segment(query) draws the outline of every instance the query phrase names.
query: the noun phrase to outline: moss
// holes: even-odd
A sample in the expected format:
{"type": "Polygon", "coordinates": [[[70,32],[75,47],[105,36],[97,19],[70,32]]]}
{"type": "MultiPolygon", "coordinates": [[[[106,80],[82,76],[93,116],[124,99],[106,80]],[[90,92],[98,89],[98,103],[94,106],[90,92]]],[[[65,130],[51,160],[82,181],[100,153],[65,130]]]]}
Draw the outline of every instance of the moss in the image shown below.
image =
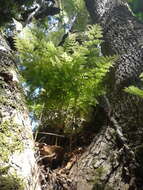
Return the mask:
{"type": "Polygon", "coordinates": [[[0,103],[5,104],[6,104],[7,100],[4,96],[0,96],[0,103]]]}
{"type": "Polygon", "coordinates": [[[0,151],[0,160],[4,162],[8,162],[10,155],[11,155],[16,151],[22,151],[23,149],[23,145],[20,133],[22,132],[20,128],[15,124],[11,122],[6,121],[0,124],[0,146],[1,144],[0,151]]]}
{"type": "Polygon", "coordinates": [[[92,190],[113,190],[113,188],[108,185],[104,184],[101,179],[105,172],[105,169],[102,167],[100,167],[96,169],[95,172],[95,178],[90,182],[94,185],[93,186],[92,190]]]}
{"type": "Polygon", "coordinates": [[[109,186],[102,184],[95,184],[92,189],[93,190],[113,190],[113,188],[109,186]]]}
{"type": "Polygon", "coordinates": [[[6,166],[0,166],[0,190],[24,190],[24,181],[14,173],[12,174],[9,173],[10,166],[8,165],[6,166]]]}
{"type": "Polygon", "coordinates": [[[24,190],[24,183],[15,173],[14,175],[10,174],[8,175],[4,175],[0,176],[0,190],[24,190]]]}
{"type": "Polygon", "coordinates": [[[6,166],[0,166],[0,176],[5,175],[7,174],[10,168],[10,166],[8,165],[6,166]]]}
{"type": "Polygon", "coordinates": [[[0,163],[0,190],[24,190],[24,182],[15,174],[10,174],[9,172],[10,167],[6,162],[8,163],[9,157],[16,151],[22,151],[23,149],[23,143],[21,143],[21,135],[18,135],[22,132],[21,131],[17,125],[11,122],[5,121],[0,124],[0,163]],[[4,163],[6,164],[3,164],[4,163]]]}
{"type": "Polygon", "coordinates": [[[100,168],[95,169],[93,174],[94,178],[88,181],[89,183],[93,185],[93,186],[92,190],[100,189],[98,190],[102,189],[99,187],[102,186],[103,187],[101,183],[101,178],[103,174],[104,170],[103,167],[98,167],[100,168]]]}

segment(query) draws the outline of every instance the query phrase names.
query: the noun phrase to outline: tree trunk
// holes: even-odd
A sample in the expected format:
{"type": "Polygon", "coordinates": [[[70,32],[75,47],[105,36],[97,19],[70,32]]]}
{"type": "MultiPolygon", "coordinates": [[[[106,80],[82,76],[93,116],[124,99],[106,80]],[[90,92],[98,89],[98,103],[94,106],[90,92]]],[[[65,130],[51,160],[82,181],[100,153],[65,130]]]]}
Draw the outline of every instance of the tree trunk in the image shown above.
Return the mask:
{"type": "Polygon", "coordinates": [[[19,78],[15,62],[14,64],[13,57],[7,44],[2,35],[0,33],[0,189],[3,190],[17,190],[15,189],[22,190],[41,190],[38,180],[38,168],[34,156],[34,144],[32,134],[32,127],[31,127],[27,108],[26,108],[24,100],[24,95],[22,95],[22,91],[20,87],[18,78],[19,78]]]}
{"type": "Polygon", "coordinates": [[[77,189],[87,190],[90,189],[120,189],[122,190],[127,189],[132,190],[136,189],[141,190],[143,189],[143,133],[143,100],[138,97],[125,93],[123,88],[130,86],[130,85],[141,86],[141,82],[139,76],[143,71],[143,24],[138,21],[132,14],[128,7],[128,5],[120,0],[85,0],[87,8],[94,23],[99,23],[103,29],[104,42],[102,48],[103,53],[107,55],[117,55],[118,59],[114,67],[109,74],[109,85],[108,87],[109,91],[106,98],[104,98],[107,106],[107,114],[109,119],[108,126],[102,127],[100,131],[78,163],[78,166],[74,167],[71,173],[71,176],[77,185],[77,189]],[[75,176],[79,176],[77,181],[75,176]]]}

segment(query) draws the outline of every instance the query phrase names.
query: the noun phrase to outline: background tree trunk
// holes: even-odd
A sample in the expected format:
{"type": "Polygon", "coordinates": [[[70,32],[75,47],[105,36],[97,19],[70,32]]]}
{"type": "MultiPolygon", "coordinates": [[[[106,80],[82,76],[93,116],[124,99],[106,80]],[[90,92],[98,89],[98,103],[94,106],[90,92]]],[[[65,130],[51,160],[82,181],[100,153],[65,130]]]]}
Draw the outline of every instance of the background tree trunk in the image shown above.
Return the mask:
{"type": "Polygon", "coordinates": [[[27,108],[26,108],[24,100],[24,95],[22,95],[22,91],[19,85],[18,74],[15,64],[12,57],[13,57],[7,44],[2,35],[0,33],[0,189],[3,190],[17,189],[20,190],[24,189],[25,190],[41,190],[38,180],[39,175],[38,170],[34,156],[34,144],[32,134],[32,127],[31,127],[27,108]]]}
{"type": "Polygon", "coordinates": [[[138,21],[132,14],[128,7],[128,5],[120,0],[85,0],[87,8],[94,23],[99,23],[103,28],[104,42],[102,48],[103,53],[107,55],[111,55],[115,54],[119,56],[114,67],[110,72],[109,77],[109,85],[108,87],[109,91],[106,100],[108,111],[107,109],[109,120],[108,126],[104,126],[80,160],[77,167],[76,165],[70,174],[77,184],[77,189],[122,189],[135,189],[142,190],[143,188],[143,133],[143,100],[138,97],[125,93],[123,88],[130,86],[130,85],[141,86],[141,82],[139,76],[143,71],[143,24],[138,21]],[[74,177],[78,175],[78,180],[74,177]]]}

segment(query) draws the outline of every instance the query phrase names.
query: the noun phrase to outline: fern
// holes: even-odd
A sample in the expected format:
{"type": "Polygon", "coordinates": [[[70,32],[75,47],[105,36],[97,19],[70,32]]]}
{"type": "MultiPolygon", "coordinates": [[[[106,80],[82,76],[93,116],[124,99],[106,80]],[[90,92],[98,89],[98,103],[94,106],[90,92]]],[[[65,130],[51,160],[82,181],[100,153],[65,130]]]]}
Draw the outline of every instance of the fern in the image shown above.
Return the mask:
{"type": "MultiPolygon", "coordinates": [[[[124,91],[133,95],[139,96],[139,97],[143,98],[143,90],[138,88],[138,87],[133,86],[129,86],[129,87],[124,89],[124,91]]],[[[143,81],[143,72],[140,76],[141,81],[143,81]]]]}
{"type": "MultiPolygon", "coordinates": [[[[99,39],[102,37],[102,33],[101,28],[97,25],[91,26],[86,30],[88,31],[82,36],[85,40],[81,45],[76,39],[79,37],[75,34],[71,34],[66,40],[63,46],[56,46],[53,42],[49,40],[46,34],[41,34],[35,35],[35,31],[25,31],[25,35],[22,36],[24,38],[16,37],[16,45],[19,51],[19,58],[21,61],[21,63],[26,69],[22,71],[25,78],[26,82],[29,86],[29,96],[32,102],[36,102],[39,110],[40,104],[43,105],[44,103],[46,110],[57,110],[59,111],[64,110],[75,118],[79,115],[81,115],[76,113],[82,113],[82,115],[86,115],[91,106],[95,106],[98,102],[98,97],[105,93],[105,88],[104,79],[106,75],[113,63],[114,58],[101,56],[99,46],[102,41],[99,39]],[[36,97],[34,94],[36,89],[40,89],[36,97]]],[[[65,115],[65,120],[69,117],[65,115]]]]}
{"type": "Polygon", "coordinates": [[[135,95],[140,96],[142,99],[143,97],[143,90],[139,89],[140,88],[133,86],[131,86],[127,88],[126,87],[125,92],[135,95]]]}
{"type": "MultiPolygon", "coordinates": [[[[143,98],[143,90],[138,88],[138,87],[133,86],[129,86],[129,87],[124,89],[124,91],[133,95],[139,96],[139,97],[143,98]]],[[[143,73],[141,73],[139,77],[140,77],[141,81],[143,81],[143,73]]]]}

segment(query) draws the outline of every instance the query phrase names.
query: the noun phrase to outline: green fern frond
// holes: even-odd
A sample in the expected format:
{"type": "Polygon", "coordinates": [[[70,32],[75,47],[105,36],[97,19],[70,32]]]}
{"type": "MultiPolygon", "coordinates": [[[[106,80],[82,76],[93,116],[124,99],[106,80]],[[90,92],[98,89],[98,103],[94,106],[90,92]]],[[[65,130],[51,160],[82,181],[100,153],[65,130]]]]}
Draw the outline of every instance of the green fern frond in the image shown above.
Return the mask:
{"type": "Polygon", "coordinates": [[[131,86],[127,88],[126,87],[125,92],[141,97],[142,99],[143,97],[143,90],[139,89],[140,88],[133,86],[131,86]]]}
{"type": "MultiPolygon", "coordinates": [[[[98,97],[105,93],[105,88],[104,79],[111,66],[113,65],[114,57],[105,57],[101,55],[99,47],[102,41],[102,40],[98,38],[102,38],[102,31],[100,26],[97,25],[88,27],[87,31],[85,34],[85,40],[81,44],[77,41],[78,35],[76,34],[69,35],[65,42],[63,46],[56,46],[53,42],[48,39],[46,35],[41,34],[39,39],[38,35],[35,35],[35,31],[27,34],[23,38],[19,37],[16,37],[16,45],[19,51],[19,56],[21,63],[25,68],[22,72],[24,76],[29,87],[29,96],[34,103],[34,105],[36,101],[37,106],[35,110],[38,108],[37,114],[39,111],[39,106],[44,104],[47,110],[67,110],[71,113],[68,109],[73,110],[74,116],[78,112],[82,112],[86,113],[91,106],[95,106],[98,102],[98,97]],[[43,93],[38,92],[37,96],[33,96],[36,89],[44,89],[43,93]]],[[[33,108],[34,110],[35,104],[33,108]]]]}

